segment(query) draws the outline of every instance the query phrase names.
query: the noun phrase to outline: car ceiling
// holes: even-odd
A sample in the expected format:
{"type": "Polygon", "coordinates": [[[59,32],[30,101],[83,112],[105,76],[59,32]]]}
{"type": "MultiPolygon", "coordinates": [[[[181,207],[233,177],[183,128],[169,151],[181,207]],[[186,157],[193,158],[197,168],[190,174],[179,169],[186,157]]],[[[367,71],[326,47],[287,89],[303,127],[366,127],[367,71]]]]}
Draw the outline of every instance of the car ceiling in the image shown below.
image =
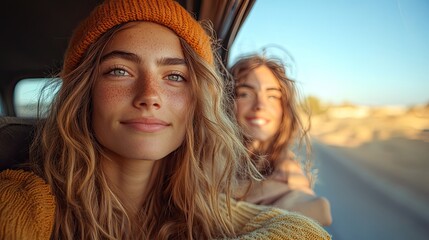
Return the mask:
{"type": "MultiPolygon", "coordinates": [[[[7,98],[15,84],[19,79],[31,77],[44,77],[60,68],[65,50],[72,31],[81,19],[88,15],[92,8],[103,1],[99,0],[39,0],[35,1],[21,0],[3,2],[3,8],[1,16],[3,28],[3,33],[0,42],[2,49],[2,54],[0,68],[2,79],[0,83],[2,87],[1,93],[6,103],[6,112],[13,112],[12,103],[7,98]]],[[[227,51],[230,47],[238,31],[256,0],[176,0],[198,19],[208,19],[212,21],[217,36],[221,41],[220,55],[226,63],[227,51]]]]}

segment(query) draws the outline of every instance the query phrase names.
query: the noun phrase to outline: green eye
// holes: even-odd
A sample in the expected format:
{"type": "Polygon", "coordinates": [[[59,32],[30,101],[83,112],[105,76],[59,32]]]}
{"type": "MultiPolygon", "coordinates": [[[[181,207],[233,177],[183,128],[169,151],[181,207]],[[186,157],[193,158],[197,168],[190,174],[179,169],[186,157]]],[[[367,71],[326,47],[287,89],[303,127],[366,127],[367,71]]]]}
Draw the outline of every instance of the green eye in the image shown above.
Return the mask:
{"type": "Polygon", "coordinates": [[[168,80],[180,82],[180,81],[184,81],[185,80],[181,75],[177,74],[172,74],[168,76],[168,80]]]}
{"type": "Polygon", "coordinates": [[[121,69],[116,69],[112,71],[113,74],[119,76],[123,76],[127,75],[127,72],[125,70],[121,69]]]}
{"type": "Polygon", "coordinates": [[[167,80],[177,82],[185,82],[186,80],[186,79],[183,75],[182,73],[174,71],[174,72],[168,75],[167,76],[167,80]]]}
{"type": "Polygon", "coordinates": [[[108,73],[110,75],[117,76],[121,77],[119,76],[127,76],[131,75],[124,69],[120,68],[115,68],[111,69],[108,73]]]}

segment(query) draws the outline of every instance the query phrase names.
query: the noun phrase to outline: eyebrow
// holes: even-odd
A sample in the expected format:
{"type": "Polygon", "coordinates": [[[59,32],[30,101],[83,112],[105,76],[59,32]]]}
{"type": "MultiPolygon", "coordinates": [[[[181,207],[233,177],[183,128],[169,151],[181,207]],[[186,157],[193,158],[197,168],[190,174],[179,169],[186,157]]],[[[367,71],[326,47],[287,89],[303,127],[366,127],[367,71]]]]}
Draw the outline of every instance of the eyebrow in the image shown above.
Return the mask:
{"type": "Polygon", "coordinates": [[[277,91],[281,92],[281,89],[279,88],[271,87],[264,90],[269,91],[277,91]]]}
{"type": "MultiPolygon", "coordinates": [[[[242,84],[237,84],[235,88],[237,89],[240,88],[247,88],[252,90],[256,90],[255,89],[254,87],[250,85],[245,83],[240,83],[242,84]]],[[[277,91],[281,92],[281,89],[280,88],[272,87],[268,87],[270,88],[266,88],[265,91],[277,91]]]]}
{"type": "Polygon", "coordinates": [[[187,65],[185,59],[181,58],[178,58],[172,57],[170,58],[162,58],[157,61],[157,64],[160,65],[164,66],[173,65],[187,65]]]}
{"type": "Polygon", "coordinates": [[[134,62],[139,63],[141,62],[141,58],[138,56],[136,54],[122,51],[113,51],[109,53],[108,53],[101,57],[101,62],[105,61],[109,59],[114,58],[116,57],[121,58],[134,62]]]}
{"type": "MultiPolygon", "coordinates": [[[[122,51],[113,51],[101,57],[101,62],[116,57],[124,59],[137,63],[141,63],[142,59],[137,55],[133,53],[122,51]]],[[[187,66],[185,59],[181,58],[173,57],[164,57],[157,60],[157,65],[165,66],[174,65],[183,65],[187,66]]]]}
{"type": "Polygon", "coordinates": [[[252,89],[252,90],[255,89],[254,87],[245,83],[240,83],[242,84],[237,84],[235,87],[235,89],[241,88],[245,88],[252,89]]]}

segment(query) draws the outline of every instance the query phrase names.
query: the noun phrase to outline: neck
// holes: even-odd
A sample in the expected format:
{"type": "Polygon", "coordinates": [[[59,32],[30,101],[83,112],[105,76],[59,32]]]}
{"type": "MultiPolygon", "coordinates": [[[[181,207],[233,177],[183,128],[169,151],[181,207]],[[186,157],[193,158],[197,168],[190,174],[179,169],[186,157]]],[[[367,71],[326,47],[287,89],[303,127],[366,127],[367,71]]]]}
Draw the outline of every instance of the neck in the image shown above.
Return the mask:
{"type": "Polygon", "coordinates": [[[155,161],[120,159],[106,159],[102,161],[103,170],[106,176],[107,180],[111,186],[112,190],[126,206],[132,215],[136,215],[145,201],[148,191],[152,185],[154,176],[157,171],[159,164],[155,164],[155,161]]]}
{"type": "Polygon", "coordinates": [[[269,141],[263,141],[257,140],[253,140],[251,143],[251,149],[252,151],[256,151],[261,153],[265,153],[266,152],[269,145],[269,141]]]}

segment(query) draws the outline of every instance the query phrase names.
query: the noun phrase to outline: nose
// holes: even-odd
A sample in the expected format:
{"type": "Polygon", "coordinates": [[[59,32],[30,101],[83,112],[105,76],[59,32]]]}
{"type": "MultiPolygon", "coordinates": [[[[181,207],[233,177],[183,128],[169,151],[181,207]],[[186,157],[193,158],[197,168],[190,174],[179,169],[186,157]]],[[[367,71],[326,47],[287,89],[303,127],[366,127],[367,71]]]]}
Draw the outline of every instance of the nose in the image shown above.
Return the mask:
{"type": "Polygon", "coordinates": [[[160,108],[161,107],[160,88],[159,84],[161,84],[154,78],[150,77],[146,77],[138,80],[138,82],[135,87],[136,87],[136,94],[134,102],[134,106],[138,108],[154,109],[156,110],[160,108]]]}
{"type": "Polygon", "coordinates": [[[264,109],[265,107],[266,102],[265,101],[264,97],[260,94],[256,94],[255,99],[254,97],[253,109],[254,111],[258,111],[264,109]]]}

